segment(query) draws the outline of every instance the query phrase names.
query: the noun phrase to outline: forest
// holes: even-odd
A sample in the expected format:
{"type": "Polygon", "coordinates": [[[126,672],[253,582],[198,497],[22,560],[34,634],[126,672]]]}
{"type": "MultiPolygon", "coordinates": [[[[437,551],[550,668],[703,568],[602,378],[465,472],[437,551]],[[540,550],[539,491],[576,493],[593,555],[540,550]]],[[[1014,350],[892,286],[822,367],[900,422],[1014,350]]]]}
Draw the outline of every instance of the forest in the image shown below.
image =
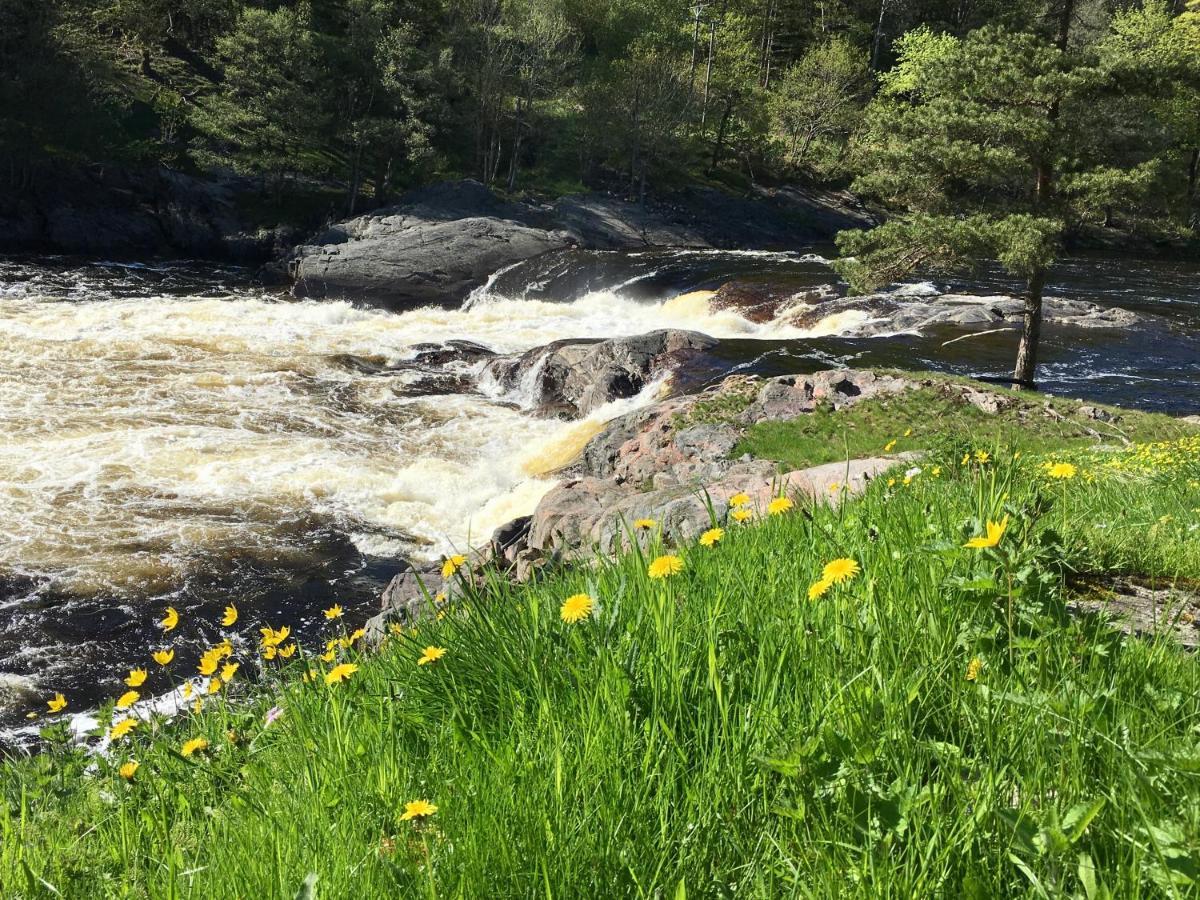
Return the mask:
{"type": "Polygon", "coordinates": [[[737,190],[753,183],[853,184],[864,195],[907,210],[928,193],[968,195],[1025,202],[1052,183],[1074,221],[1178,234],[1200,223],[1200,39],[1196,4],[1178,0],[695,0],[24,0],[0,0],[0,178],[17,191],[72,165],[154,166],[252,178],[276,198],[322,186],[347,214],[386,202],[406,187],[449,175],[474,177],[503,192],[555,195],[585,188],[615,191],[633,199],[697,179],[737,190]]]}

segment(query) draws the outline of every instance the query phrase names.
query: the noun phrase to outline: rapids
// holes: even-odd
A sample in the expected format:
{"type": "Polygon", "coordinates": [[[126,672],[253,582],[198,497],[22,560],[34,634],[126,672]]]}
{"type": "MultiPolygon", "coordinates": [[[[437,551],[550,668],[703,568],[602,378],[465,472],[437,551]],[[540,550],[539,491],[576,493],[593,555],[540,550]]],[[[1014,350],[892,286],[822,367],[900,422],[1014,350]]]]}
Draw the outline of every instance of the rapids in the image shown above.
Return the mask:
{"type": "MultiPolygon", "coordinates": [[[[941,368],[973,374],[1001,374],[1011,358],[1012,335],[947,343],[948,335],[855,339],[864,312],[840,312],[805,330],[709,309],[711,291],[733,276],[813,288],[836,280],[819,254],[695,251],[608,254],[574,251],[503,270],[459,305],[392,313],[329,301],[299,301],[253,285],[246,272],[180,263],[145,266],[53,260],[0,262],[0,674],[0,720],[12,721],[56,689],[68,694],[76,711],[114,693],[126,668],[144,663],[159,634],[154,623],[167,603],[180,609],[179,656],[185,667],[218,632],[219,609],[237,602],[248,638],[264,623],[291,625],[304,641],[321,633],[321,607],[339,599],[355,623],[372,614],[379,588],[406,557],[431,557],[463,550],[511,518],[531,512],[555,476],[607,420],[654,398],[660,384],[574,423],[536,418],[521,392],[506,395],[478,378],[479,362],[450,363],[445,372],[474,387],[433,395],[416,387],[425,373],[414,363],[420,345],[466,339],[507,354],[562,338],[611,337],[665,328],[694,329],[721,339],[728,371],[783,372],[850,364],[941,368]]],[[[1127,335],[1048,336],[1044,369],[1050,389],[1181,412],[1200,409],[1200,279],[1195,268],[1141,264],[1112,271],[1113,284],[1080,286],[1071,296],[1127,306],[1162,317],[1154,341],[1127,335]]],[[[900,289],[918,294],[950,287],[924,284],[900,289]]],[[[1003,279],[992,276],[983,287],[1006,290],[1003,279]]]]}

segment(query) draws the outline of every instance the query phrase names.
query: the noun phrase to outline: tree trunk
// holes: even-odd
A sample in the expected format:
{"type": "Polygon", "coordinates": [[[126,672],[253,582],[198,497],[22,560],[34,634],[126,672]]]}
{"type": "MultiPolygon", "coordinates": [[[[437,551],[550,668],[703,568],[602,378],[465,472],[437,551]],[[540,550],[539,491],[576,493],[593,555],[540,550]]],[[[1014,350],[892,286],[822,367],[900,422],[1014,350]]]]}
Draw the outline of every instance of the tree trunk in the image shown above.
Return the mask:
{"type": "Polygon", "coordinates": [[[710,173],[715,170],[720,160],[726,133],[728,122],[732,111],[733,101],[732,97],[727,97],[724,110],[721,118],[714,146],[710,169],[710,173]]]}
{"type": "Polygon", "coordinates": [[[1027,284],[1023,317],[1023,325],[1013,377],[1014,389],[1036,390],[1036,369],[1042,319],[1043,293],[1046,273],[1044,269],[1037,269],[1030,278],[1027,284]]]}
{"type": "Polygon", "coordinates": [[[1189,165],[1187,194],[1188,206],[1188,226],[1194,229],[1200,229],[1200,182],[1200,147],[1195,147],[1192,152],[1189,165]]]}
{"type": "Polygon", "coordinates": [[[887,7],[887,0],[881,0],[879,15],[875,29],[870,62],[870,70],[873,72],[879,71],[879,55],[883,33],[883,25],[887,7]]]}
{"type": "Polygon", "coordinates": [[[689,102],[693,101],[695,88],[695,78],[698,60],[698,47],[701,19],[703,11],[703,2],[697,2],[695,9],[694,27],[690,67],[689,74],[689,102]]]}
{"type": "Polygon", "coordinates": [[[713,20],[710,25],[709,45],[703,96],[701,122],[702,133],[705,126],[711,81],[712,73],[715,44],[715,34],[716,24],[713,20]]]}

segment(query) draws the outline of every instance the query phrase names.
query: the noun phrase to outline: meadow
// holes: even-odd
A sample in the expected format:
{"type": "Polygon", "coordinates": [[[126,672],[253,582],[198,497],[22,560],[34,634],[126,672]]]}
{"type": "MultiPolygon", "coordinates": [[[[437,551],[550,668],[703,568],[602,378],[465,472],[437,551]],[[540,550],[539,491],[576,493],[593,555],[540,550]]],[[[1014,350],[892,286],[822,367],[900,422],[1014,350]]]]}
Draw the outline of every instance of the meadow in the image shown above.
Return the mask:
{"type": "Polygon", "coordinates": [[[664,547],[653,524],[633,530],[629,552],[515,587],[493,573],[417,623],[393,626],[381,650],[368,654],[331,609],[327,645],[296,648],[280,622],[262,623],[261,678],[244,677],[255,663],[218,644],[208,678],[197,679],[196,711],[172,718],[114,719],[109,751],[95,756],[75,747],[47,708],[44,752],[0,765],[0,892],[6,897],[835,897],[1193,897],[1200,894],[1200,673],[1195,656],[1167,634],[1126,635],[1103,617],[1070,610],[1077,586],[1118,575],[1194,593],[1200,580],[1200,436],[1107,448],[985,442],[968,432],[923,436],[928,420],[892,430],[893,450],[920,447],[927,455],[838,504],[782,496],[768,508],[714,509],[713,531],[688,546],[664,547]]]}

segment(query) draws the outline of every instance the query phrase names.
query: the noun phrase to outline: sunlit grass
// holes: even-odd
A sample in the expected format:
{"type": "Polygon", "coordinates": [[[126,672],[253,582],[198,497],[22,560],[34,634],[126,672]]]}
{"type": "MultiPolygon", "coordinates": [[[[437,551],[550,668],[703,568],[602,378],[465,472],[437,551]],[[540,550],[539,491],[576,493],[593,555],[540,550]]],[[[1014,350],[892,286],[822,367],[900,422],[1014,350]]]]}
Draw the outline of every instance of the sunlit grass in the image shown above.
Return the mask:
{"type": "Polygon", "coordinates": [[[799,502],[720,521],[721,537],[681,547],[650,546],[520,588],[493,576],[438,617],[394,629],[381,653],[365,656],[349,638],[300,650],[239,698],[211,697],[200,714],[138,724],[104,757],[89,758],[61,743],[0,770],[0,882],[5,896],[292,897],[314,872],[316,896],[802,897],[1067,896],[1195,896],[1200,872],[1200,688],[1196,659],[1166,639],[1126,639],[1099,621],[1067,616],[1065,584],[1073,572],[1121,569],[1171,582],[1200,578],[1200,447],[1180,444],[1099,457],[1086,450],[1019,455],[1003,444],[945,447],[907,477],[883,478],[838,510],[799,502]]]}

